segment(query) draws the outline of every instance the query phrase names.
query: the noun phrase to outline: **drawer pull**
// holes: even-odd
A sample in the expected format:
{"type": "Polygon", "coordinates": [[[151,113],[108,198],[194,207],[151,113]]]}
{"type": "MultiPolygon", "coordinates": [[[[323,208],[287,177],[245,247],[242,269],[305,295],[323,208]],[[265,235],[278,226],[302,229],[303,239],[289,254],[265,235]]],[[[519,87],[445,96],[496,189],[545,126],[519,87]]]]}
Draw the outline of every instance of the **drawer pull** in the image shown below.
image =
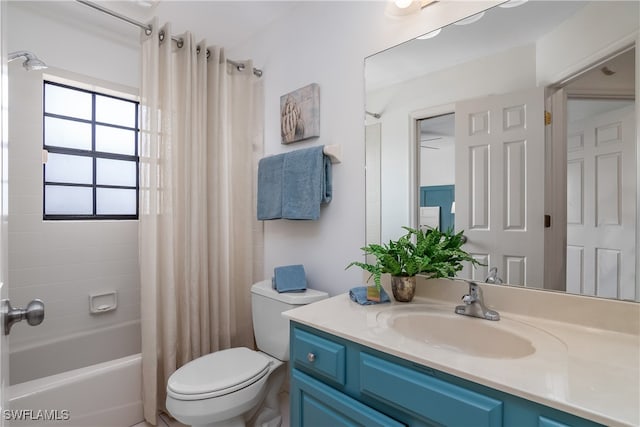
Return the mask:
{"type": "Polygon", "coordinates": [[[307,354],[307,358],[308,362],[312,363],[315,362],[316,358],[316,355],[314,353],[310,352],[307,354]]]}

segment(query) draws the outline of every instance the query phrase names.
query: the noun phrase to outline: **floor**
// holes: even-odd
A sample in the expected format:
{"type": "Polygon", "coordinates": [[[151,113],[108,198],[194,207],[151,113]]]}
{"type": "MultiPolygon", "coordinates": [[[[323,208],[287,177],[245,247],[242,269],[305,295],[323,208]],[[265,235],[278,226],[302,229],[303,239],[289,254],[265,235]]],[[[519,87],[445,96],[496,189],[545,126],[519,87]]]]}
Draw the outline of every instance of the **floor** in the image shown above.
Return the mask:
{"type": "MultiPolygon", "coordinates": [[[[280,408],[282,416],[282,422],[281,427],[290,427],[289,410],[289,395],[285,390],[279,395],[280,408]]],[[[158,421],[158,427],[185,427],[184,424],[172,419],[164,414],[160,414],[158,421]]],[[[130,427],[154,427],[145,421],[130,427]]]]}
{"type": "MultiPolygon", "coordinates": [[[[160,414],[158,420],[158,427],[184,427],[184,424],[170,418],[164,414],[160,414]]],[[[149,422],[144,421],[140,423],[131,427],[153,427],[149,422]]]]}

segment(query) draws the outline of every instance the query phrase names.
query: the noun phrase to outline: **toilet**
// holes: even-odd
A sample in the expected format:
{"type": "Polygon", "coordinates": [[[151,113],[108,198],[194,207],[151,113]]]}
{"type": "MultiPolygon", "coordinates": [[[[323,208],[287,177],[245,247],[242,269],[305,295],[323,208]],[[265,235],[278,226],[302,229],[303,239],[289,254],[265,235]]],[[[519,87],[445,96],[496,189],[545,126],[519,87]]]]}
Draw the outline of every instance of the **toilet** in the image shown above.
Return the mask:
{"type": "Polygon", "coordinates": [[[240,427],[246,426],[277,427],[281,422],[278,400],[278,394],[286,376],[286,363],[289,359],[289,321],[280,314],[297,306],[307,304],[327,298],[327,293],[311,289],[301,292],[279,293],[273,289],[271,279],[253,284],[251,288],[252,313],[254,332],[258,351],[242,347],[218,351],[193,360],[175,371],[168,380],[166,406],[171,415],[181,423],[193,426],[240,427]]]}

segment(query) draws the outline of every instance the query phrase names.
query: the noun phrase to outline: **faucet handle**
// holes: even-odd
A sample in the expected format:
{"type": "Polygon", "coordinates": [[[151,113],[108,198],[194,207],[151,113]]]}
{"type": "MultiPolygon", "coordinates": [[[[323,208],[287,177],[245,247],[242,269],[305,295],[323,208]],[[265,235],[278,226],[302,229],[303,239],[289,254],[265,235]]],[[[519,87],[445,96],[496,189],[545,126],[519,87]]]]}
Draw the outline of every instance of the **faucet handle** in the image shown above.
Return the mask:
{"type": "Polygon", "coordinates": [[[472,303],[473,301],[473,300],[470,294],[466,294],[461,298],[464,303],[467,304],[467,305],[472,303]]]}

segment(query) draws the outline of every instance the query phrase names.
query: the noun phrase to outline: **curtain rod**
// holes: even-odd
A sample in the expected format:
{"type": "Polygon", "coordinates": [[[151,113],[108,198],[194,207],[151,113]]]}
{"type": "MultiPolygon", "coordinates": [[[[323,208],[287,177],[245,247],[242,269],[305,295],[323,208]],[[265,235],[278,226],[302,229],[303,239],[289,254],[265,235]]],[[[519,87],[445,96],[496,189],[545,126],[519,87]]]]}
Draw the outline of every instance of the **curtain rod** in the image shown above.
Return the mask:
{"type": "MultiPolygon", "coordinates": [[[[94,9],[138,27],[144,30],[146,35],[150,35],[153,29],[151,24],[145,24],[121,14],[111,10],[91,1],[85,0],[75,0],[79,3],[85,5],[94,9]]],[[[238,71],[242,71],[246,68],[244,64],[234,61],[228,59],[227,62],[235,66],[238,71]]],[[[182,39],[171,35],[171,39],[177,43],[178,47],[182,47],[183,41],[182,39]]],[[[258,77],[262,77],[263,71],[254,67],[253,70],[253,74],[258,77]]],[[[161,33],[160,38],[161,42],[164,37],[164,33],[161,33]]]]}

